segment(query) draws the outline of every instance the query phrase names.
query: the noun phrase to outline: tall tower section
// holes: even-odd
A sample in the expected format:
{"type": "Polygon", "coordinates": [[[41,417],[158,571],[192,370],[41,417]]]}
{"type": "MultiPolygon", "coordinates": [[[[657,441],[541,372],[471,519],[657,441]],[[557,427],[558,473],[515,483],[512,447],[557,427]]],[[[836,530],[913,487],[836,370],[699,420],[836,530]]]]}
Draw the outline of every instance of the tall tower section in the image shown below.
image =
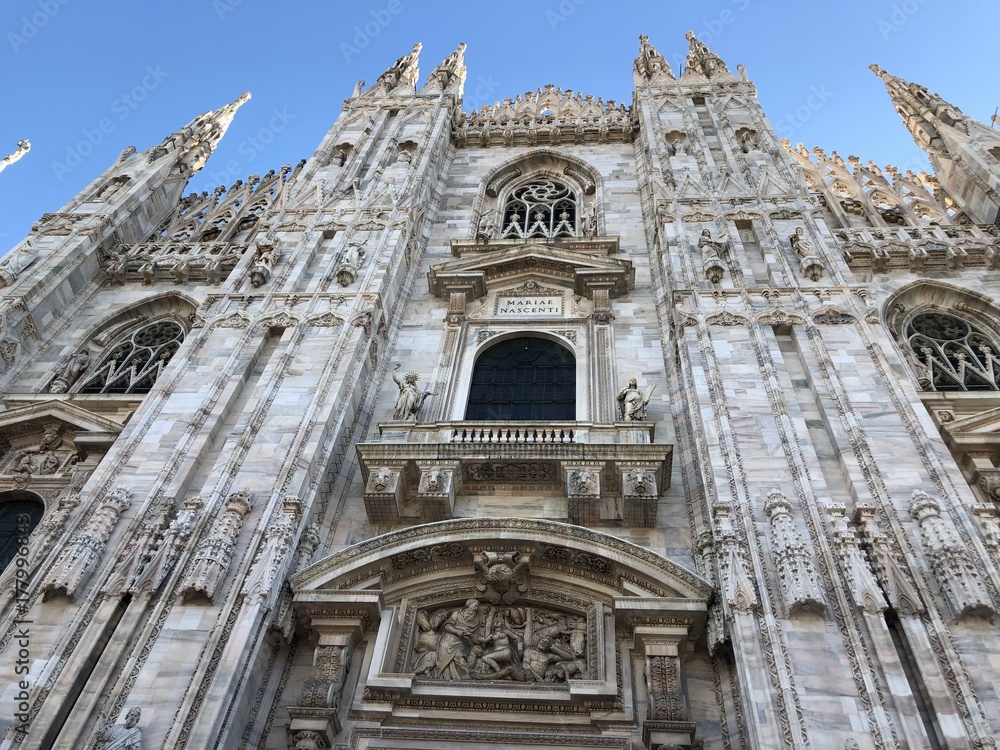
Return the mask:
{"type": "Polygon", "coordinates": [[[926,151],[942,188],[956,200],[973,224],[1000,224],[1000,132],[961,113],[959,109],[924,87],[890,74],[876,64],[870,68],[883,80],[892,102],[917,144],[926,151]]]}

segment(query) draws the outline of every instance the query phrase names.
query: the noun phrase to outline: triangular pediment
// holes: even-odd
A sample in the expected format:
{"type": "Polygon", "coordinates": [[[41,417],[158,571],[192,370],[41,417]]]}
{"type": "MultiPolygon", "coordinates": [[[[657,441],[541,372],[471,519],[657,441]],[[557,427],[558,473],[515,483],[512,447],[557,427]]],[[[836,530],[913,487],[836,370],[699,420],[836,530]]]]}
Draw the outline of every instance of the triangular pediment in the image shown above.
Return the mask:
{"type": "Polygon", "coordinates": [[[591,297],[595,289],[607,289],[611,298],[622,296],[634,287],[634,268],[629,260],[594,256],[556,245],[529,242],[520,245],[462,257],[431,266],[427,276],[430,292],[438,297],[446,297],[453,292],[463,292],[471,299],[479,298],[498,286],[506,286],[528,276],[544,279],[553,284],[570,287],[578,294],[591,297]]]}
{"type": "Polygon", "coordinates": [[[100,436],[100,442],[110,445],[121,431],[122,425],[110,419],[100,416],[80,407],[65,401],[53,399],[46,401],[19,406],[0,412],[0,450],[6,452],[42,434],[46,428],[54,427],[63,434],[72,433],[77,441],[82,434],[90,433],[95,437],[100,436]]]}

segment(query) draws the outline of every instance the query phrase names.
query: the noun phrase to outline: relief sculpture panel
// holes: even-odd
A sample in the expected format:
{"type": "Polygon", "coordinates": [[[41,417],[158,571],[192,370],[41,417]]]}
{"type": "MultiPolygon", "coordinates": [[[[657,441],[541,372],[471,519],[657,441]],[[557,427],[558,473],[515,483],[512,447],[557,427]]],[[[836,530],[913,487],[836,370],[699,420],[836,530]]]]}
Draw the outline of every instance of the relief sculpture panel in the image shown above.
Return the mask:
{"type": "Polygon", "coordinates": [[[569,679],[588,679],[586,617],[533,606],[486,606],[476,599],[469,599],[460,607],[419,610],[417,614],[417,634],[411,658],[412,669],[417,678],[456,681],[507,681],[529,683],[564,683],[569,679]]]}

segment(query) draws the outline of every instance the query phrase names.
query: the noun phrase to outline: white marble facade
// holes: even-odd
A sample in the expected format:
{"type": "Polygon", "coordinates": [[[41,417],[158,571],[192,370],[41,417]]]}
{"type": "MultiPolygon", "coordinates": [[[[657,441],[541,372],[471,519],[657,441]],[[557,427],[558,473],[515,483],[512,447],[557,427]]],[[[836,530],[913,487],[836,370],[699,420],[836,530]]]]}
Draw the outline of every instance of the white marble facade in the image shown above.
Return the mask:
{"type": "Polygon", "coordinates": [[[934,95],[876,67],[907,127],[930,155],[937,176],[916,175],[778,141],[748,78],[691,35],[683,76],[642,36],[631,106],[549,87],[472,112],[462,111],[463,47],[419,76],[419,44],[366,90],[356,90],[311,158],[207,195],[182,194],[248,96],[199,117],[155,147],[123,156],[58,213],[46,214],[0,264],[4,292],[0,320],[0,512],[12,539],[0,606],[0,748],[479,748],[992,748],[1000,731],[997,608],[1000,601],[997,428],[1000,267],[1000,136],[934,95]],[[542,382],[523,402],[496,395],[530,371],[542,382]]]}

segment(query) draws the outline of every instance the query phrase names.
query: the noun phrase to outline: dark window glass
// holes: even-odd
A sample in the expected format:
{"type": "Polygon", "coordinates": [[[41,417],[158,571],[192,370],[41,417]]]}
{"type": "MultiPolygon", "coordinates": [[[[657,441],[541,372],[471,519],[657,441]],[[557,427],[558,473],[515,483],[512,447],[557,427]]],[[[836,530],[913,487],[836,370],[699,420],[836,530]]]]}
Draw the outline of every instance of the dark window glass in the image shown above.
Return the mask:
{"type": "Polygon", "coordinates": [[[570,421],[576,419],[575,380],[576,365],[574,355],[559,344],[545,339],[525,337],[503,341],[488,349],[478,358],[473,375],[466,415],[467,420],[487,421],[516,419],[570,421]]]}
{"type": "Polygon", "coordinates": [[[18,499],[0,503],[0,571],[4,570],[17,554],[19,546],[19,536],[28,536],[41,520],[44,510],[43,504],[37,500],[18,499]]]}

